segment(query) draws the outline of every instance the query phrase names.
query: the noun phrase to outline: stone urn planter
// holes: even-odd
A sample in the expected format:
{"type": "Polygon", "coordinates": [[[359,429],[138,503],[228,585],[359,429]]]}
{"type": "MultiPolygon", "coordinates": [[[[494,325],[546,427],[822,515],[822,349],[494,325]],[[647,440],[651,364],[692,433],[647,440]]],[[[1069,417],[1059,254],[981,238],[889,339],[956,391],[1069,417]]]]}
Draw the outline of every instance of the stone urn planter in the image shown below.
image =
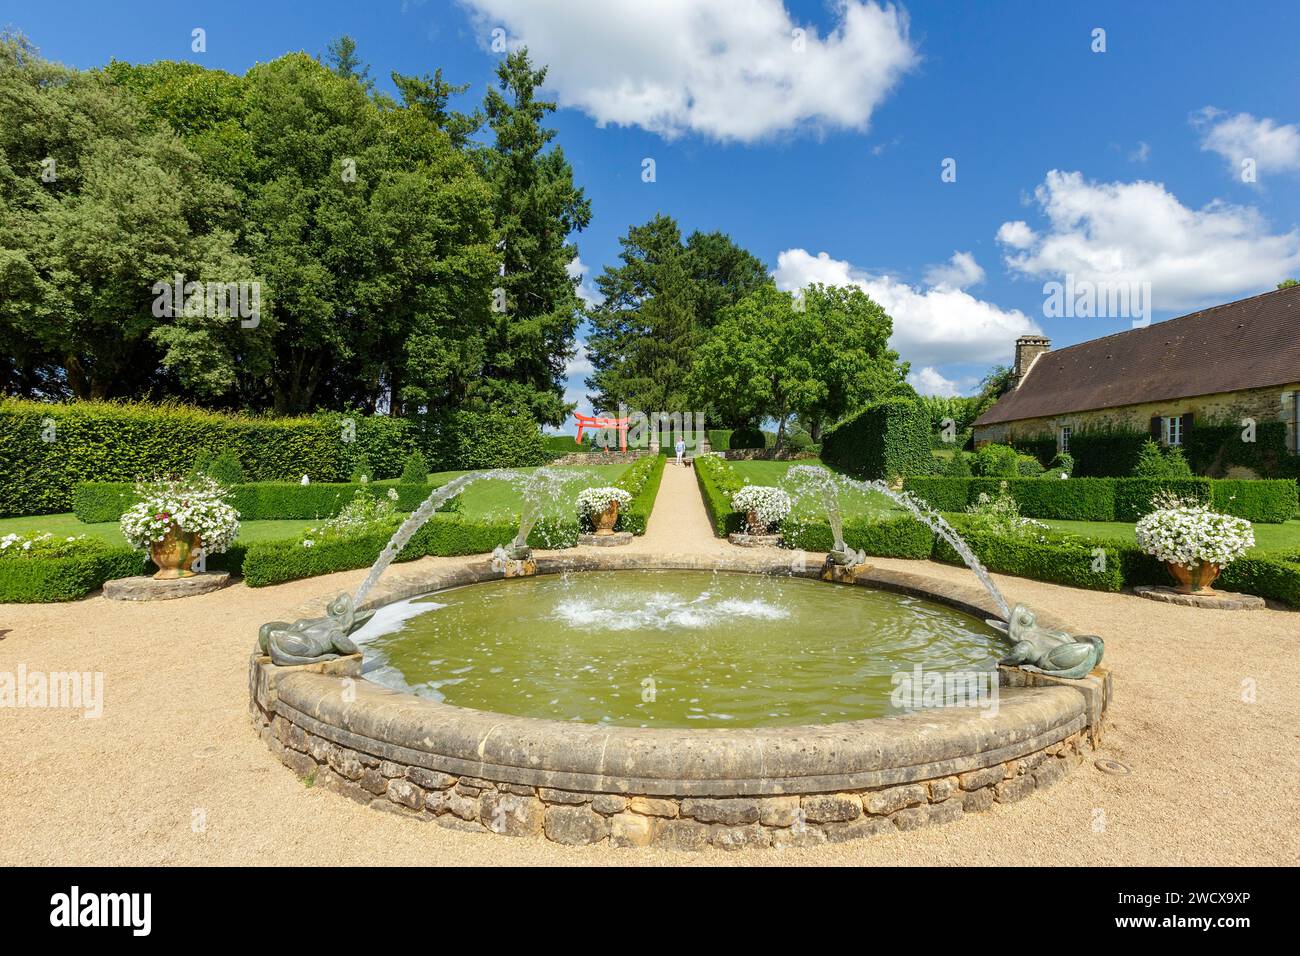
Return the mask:
{"type": "Polygon", "coordinates": [[[173,524],[161,541],[152,542],[149,547],[150,557],[159,569],[153,576],[155,579],[164,580],[192,577],[197,573],[190,569],[201,545],[201,538],[197,533],[185,532],[173,524]]]}
{"type": "Polygon", "coordinates": [[[593,517],[593,522],[595,529],[595,534],[601,536],[613,536],[619,513],[619,504],[617,500],[612,500],[603,512],[596,513],[593,517]]]}
{"type": "Polygon", "coordinates": [[[769,529],[767,522],[762,521],[756,511],[751,510],[746,513],[745,523],[747,532],[753,535],[763,535],[767,534],[769,529]]]}
{"type": "Polygon", "coordinates": [[[1177,583],[1176,590],[1186,594],[1211,590],[1211,585],[1220,573],[1220,566],[1206,562],[1200,562],[1192,568],[1184,565],[1166,562],[1166,566],[1177,583]]]}

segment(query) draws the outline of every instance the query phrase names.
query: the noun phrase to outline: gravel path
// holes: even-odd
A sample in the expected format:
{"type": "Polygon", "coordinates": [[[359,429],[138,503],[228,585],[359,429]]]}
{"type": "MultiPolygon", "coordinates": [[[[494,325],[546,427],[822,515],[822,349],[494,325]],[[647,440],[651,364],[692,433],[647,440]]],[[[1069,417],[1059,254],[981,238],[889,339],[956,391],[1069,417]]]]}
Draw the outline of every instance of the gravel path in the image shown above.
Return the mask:
{"type": "MultiPolygon", "coordinates": [[[[546,841],[461,833],[388,815],[305,785],[277,761],[253,734],[247,716],[247,659],[258,625],[301,603],[352,588],[365,574],[355,571],[260,590],[243,586],[174,602],[132,605],[93,597],[67,605],[0,605],[0,671],[97,671],[106,677],[103,716],[88,720],[75,711],[32,708],[0,711],[0,864],[671,864],[1058,864],[1297,864],[1300,827],[1300,611],[1210,612],[998,576],[1009,599],[1047,608],[1104,638],[1117,689],[1103,753],[1132,767],[1131,776],[1108,776],[1088,764],[1045,793],[940,827],[816,849],[735,853],[565,848],[546,841]]],[[[691,470],[669,464],[647,534],[629,548],[678,553],[725,554],[731,547],[712,538],[691,470]]],[[[966,570],[924,562],[876,560],[875,564],[970,583],[966,570]]]]}

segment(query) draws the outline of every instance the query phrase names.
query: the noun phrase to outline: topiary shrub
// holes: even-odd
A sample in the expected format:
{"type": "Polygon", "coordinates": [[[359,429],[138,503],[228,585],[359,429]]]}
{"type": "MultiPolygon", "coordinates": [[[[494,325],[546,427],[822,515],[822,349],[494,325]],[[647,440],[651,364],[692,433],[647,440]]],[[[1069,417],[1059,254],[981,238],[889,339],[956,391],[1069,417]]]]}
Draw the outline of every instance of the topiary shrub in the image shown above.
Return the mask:
{"type": "Polygon", "coordinates": [[[400,482],[406,484],[424,484],[428,483],[429,473],[427,463],[422,453],[417,450],[408,457],[404,465],[400,478],[400,482]]]}
{"type": "Polygon", "coordinates": [[[1062,474],[1066,477],[1071,477],[1073,473],[1075,465],[1074,458],[1067,452],[1060,452],[1051,459],[1048,469],[1048,473],[1049,477],[1059,478],[1062,474]]]}
{"type": "Polygon", "coordinates": [[[1021,477],[1037,477],[1043,474],[1044,470],[1043,466],[1036,457],[1032,455],[1020,454],[1017,458],[1017,474],[1021,477]]]}
{"type": "Polygon", "coordinates": [[[821,456],[823,461],[855,477],[891,480],[903,475],[922,473],[929,467],[930,447],[929,416],[919,403],[899,398],[871,405],[827,431],[823,437],[821,456]]]}
{"type": "Polygon", "coordinates": [[[971,477],[972,471],[966,454],[960,450],[955,450],[943,470],[943,476],[958,478],[971,477]]]}
{"type": "Polygon", "coordinates": [[[972,463],[972,470],[975,475],[981,477],[1018,477],[1020,456],[1012,446],[1001,444],[991,443],[982,446],[976,450],[972,463]]]}
{"type": "Polygon", "coordinates": [[[356,462],[349,479],[353,483],[368,483],[374,480],[373,469],[368,461],[364,456],[360,456],[356,462]]]}
{"type": "Polygon", "coordinates": [[[230,487],[236,484],[244,483],[245,479],[244,469],[237,453],[231,449],[225,449],[209,462],[205,470],[207,475],[225,487],[230,487]]]}
{"type": "Polygon", "coordinates": [[[1143,445],[1132,472],[1132,477],[1146,479],[1175,479],[1192,477],[1191,469],[1180,448],[1176,447],[1165,449],[1149,438],[1143,445]]]}

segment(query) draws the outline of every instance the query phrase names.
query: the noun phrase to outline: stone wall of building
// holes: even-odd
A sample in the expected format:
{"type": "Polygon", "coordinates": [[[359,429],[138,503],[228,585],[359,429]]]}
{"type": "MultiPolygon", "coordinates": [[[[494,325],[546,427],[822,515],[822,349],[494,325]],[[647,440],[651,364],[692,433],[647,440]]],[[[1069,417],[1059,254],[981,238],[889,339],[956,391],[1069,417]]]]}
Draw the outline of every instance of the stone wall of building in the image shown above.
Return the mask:
{"type": "Polygon", "coordinates": [[[1151,417],[1172,417],[1192,413],[1195,421],[1218,422],[1238,422],[1247,416],[1259,422],[1281,420],[1289,425],[1289,448],[1296,450],[1295,396],[1300,390],[1299,382],[1289,385],[1071,413],[1048,417],[1034,418],[975,428],[975,442],[977,446],[987,443],[1032,438],[1047,434],[1058,436],[1060,427],[1069,427],[1075,432],[1107,428],[1149,431],[1151,417]]]}

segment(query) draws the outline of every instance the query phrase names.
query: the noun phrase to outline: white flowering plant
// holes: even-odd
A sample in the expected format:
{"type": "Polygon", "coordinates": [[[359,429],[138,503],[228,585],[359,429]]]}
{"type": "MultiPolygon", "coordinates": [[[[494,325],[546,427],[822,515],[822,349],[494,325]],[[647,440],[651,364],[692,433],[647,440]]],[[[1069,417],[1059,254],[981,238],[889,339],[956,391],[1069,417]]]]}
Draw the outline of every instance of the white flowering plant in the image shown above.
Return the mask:
{"type": "Polygon", "coordinates": [[[736,491],[731,500],[733,510],[746,514],[753,513],[764,526],[771,527],[783,521],[791,512],[792,502],[788,493],[782,489],[773,486],[747,485],[736,491]]]}
{"type": "Polygon", "coordinates": [[[1043,523],[1020,515],[1018,504],[1010,494],[1007,482],[1003,481],[999,486],[998,494],[992,496],[985,492],[980,493],[976,503],[966,507],[967,516],[966,527],[972,530],[982,531],[1017,540],[1035,540],[1041,542],[1048,541],[1049,527],[1043,523]]]}
{"type": "Polygon", "coordinates": [[[48,532],[25,534],[10,533],[0,537],[0,558],[52,558],[73,556],[90,548],[99,546],[100,542],[95,539],[88,539],[85,534],[73,536],[56,536],[48,532]]]}
{"type": "Polygon", "coordinates": [[[617,502],[621,510],[629,505],[632,499],[632,495],[624,489],[612,486],[588,487],[579,492],[577,499],[577,507],[579,515],[585,517],[592,517],[604,513],[611,503],[617,502]]]}
{"type": "Polygon", "coordinates": [[[384,497],[377,497],[368,489],[357,489],[353,497],[337,515],[327,520],[320,526],[307,529],[300,543],[305,548],[313,547],[322,540],[354,537],[393,529],[397,523],[396,503],[399,497],[397,490],[390,487],[384,497]]]}
{"type": "Polygon", "coordinates": [[[1158,496],[1153,502],[1157,509],[1139,519],[1135,531],[1138,545],[1145,552],[1167,563],[1193,568],[1203,562],[1222,568],[1246,553],[1255,543],[1252,525],[1247,520],[1211,511],[1205,504],[1187,501],[1171,496],[1158,496]]]}
{"type": "Polygon", "coordinates": [[[136,503],[121,515],[120,527],[123,534],[133,547],[145,549],[162,540],[173,526],[181,531],[199,535],[205,554],[224,553],[233,542],[239,530],[239,512],[226,501],[227,490],[219,483],[204,475],[184,477],[172,477],[137,483],[135,487],[136,503]]]}

